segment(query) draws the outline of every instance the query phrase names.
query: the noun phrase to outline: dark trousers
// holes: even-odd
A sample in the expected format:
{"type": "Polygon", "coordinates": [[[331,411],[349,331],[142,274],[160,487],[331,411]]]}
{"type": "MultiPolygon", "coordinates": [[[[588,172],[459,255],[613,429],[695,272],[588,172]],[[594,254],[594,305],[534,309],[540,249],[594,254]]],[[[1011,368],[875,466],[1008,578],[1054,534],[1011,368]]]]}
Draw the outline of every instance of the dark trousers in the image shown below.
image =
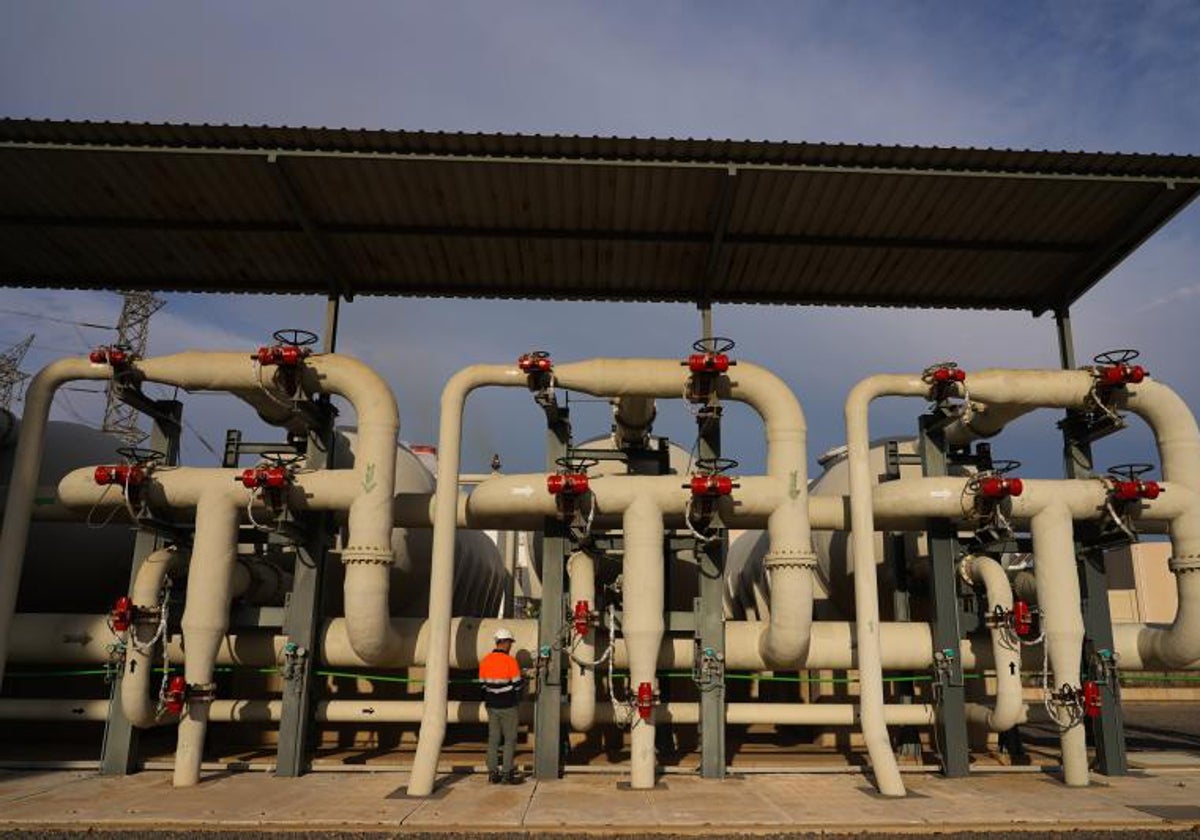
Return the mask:
{"type": "Polygon", "coordinates": [[[488,733],[487,766],[490,773],[508,774],[514,770],[514,759],[518,730],[518,711],[517,707],[505,708],[495,708],[489,707],[487,711],[488,715],[488,733]],[[503,740],[503,757],[501,762],[500,753],[503,740]]]}

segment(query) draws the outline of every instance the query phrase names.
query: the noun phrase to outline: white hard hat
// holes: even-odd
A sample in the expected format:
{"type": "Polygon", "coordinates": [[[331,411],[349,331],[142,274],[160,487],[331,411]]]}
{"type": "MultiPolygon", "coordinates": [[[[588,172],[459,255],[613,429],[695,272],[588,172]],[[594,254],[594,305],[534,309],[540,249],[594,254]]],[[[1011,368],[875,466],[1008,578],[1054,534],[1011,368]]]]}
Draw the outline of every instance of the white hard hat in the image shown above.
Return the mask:
{"type": "Polygon", "coordinates": [[[495,641],[514,641],[515,638],[511,631],[506,628],[500,628],[495,631],[494,637],[495,641]]]}

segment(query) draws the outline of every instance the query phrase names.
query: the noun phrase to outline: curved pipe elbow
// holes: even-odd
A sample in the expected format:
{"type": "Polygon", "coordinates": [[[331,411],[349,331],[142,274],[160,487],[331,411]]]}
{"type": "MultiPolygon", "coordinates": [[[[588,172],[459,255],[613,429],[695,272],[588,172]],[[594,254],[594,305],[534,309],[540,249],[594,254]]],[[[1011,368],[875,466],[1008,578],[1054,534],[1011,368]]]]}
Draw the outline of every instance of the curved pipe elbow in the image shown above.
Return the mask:
{"type": "Polygon", "coordinates": [[[809,551],[807,559],[789,560],[768,556],[764,563],[770,582],[769,620],[759,639],[759,653],[767,667],[777,670],[794,670],[803,668],[810,648],[813,616],[813,569],[815,565],[815,554],[809,551]]]}

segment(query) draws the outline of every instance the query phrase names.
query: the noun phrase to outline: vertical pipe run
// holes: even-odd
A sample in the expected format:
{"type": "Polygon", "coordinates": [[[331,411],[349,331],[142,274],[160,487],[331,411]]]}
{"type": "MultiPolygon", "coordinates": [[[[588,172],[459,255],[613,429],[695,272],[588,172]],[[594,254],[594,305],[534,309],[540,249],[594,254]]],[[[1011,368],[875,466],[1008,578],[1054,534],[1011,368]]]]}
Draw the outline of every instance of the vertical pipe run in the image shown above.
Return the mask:
{"type": "MultiPolygon", "coordinates": [[[[630,674],[630,691],[635,695],[641,683],[656,684],[657,655],[665,632],[664,608],[663,514],[649,498],[638,497],[625,512],[623,523],[625,550],[623,577],[623,614],[621,626],[628,654],[630,674]]],[[[636,789],[649,789],[655,786],[655,725],[656,709],[652,709],[649,718],[634,717],[631,730],[631,788],[636,789]]]]}
{"type": "MultiPolygon", "coordinates": [[[[1021,642],[1003,626],[998,625],[990,628],[997,689],[994,707],[988,710],[971,704],[967,708],[969,720],[982,720],[993,732],[1003,732],[1022,722],[1025,716],[1026,708],[1022,698],[1021,655],[1021,642]]],[[[1006,573],[999,563],[991,557],[980,555],[969,555],[962,560],[963,579],[972,584],[982,584],[985,589],[989,612],[1000,609],[1010,614],[1013,604],[1013,592],[1006,573]]]]}
{"type": "MultiPolygon", "coordinates": [[[[594,663],[596,659],[595,628],[589,625],[589,629],[570,646],[569,679],[568,686],[570,697],[570,721],[572,729],[579,732],[589,732],[595,723],[596,697],[596,681],[594,668],[580,663],[594,663]]],[[[576,551],[569,557],[567,565],[569,580],[569,608],[584,600],[593,611],[596,607],[595,566],[593,558],[584,551],[576,551]]]]}
{"type": "Polygon", "coordinates": [[[198,687],[210,694],[188,699],[179,724],[173,783],[177,788],[198,784],[209,710],[215,662],[228,628],[232,579],[236,556],[237,534],[242,500],[223,488],[205,493],[197,504],[195,536],[188,578],[186,604],[182,622],[183,639],[186,650],[184,673],[189,689],[198,687]]]}
{"type": "MultiPolygon", "coordinates": [[[[1079,689],[1084,629],[1080,607],[1081,596],[1076,564],[1072,517],[1066,505],[1050,505],[1035,515],[1031,521],[1038,600],[1053,686],[1079,689]]],[[[1086,786],[1089,780],[1085,727],[1078,717],[1069,720],[1059,707],[1051,707],[1060,727],[1066,726],[1061,735],[1062,763],[1065,783],[1069,786],[1086,786]]]]}

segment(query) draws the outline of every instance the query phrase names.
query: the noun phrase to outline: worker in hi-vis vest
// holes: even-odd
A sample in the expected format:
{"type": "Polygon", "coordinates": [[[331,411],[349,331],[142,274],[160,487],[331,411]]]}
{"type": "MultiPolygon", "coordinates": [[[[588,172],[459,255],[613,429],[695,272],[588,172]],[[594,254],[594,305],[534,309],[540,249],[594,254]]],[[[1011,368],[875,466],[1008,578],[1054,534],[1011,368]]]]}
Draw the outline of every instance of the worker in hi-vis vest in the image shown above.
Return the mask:
{"type": "Polygon", "coordinates": [[[518,730],[518,707],[525,682],[518,661],[510,654],[515,638],[508,629],[500,628],[495,633],[495,649],[483,658],[479,667],[479,678],[488,715],[488,738],[487,761],[490,783],[520,784],[524,780],[513,764],[518,730]],[[503,756],[501,761],[501,745],[503,741],[503,756]]]}

